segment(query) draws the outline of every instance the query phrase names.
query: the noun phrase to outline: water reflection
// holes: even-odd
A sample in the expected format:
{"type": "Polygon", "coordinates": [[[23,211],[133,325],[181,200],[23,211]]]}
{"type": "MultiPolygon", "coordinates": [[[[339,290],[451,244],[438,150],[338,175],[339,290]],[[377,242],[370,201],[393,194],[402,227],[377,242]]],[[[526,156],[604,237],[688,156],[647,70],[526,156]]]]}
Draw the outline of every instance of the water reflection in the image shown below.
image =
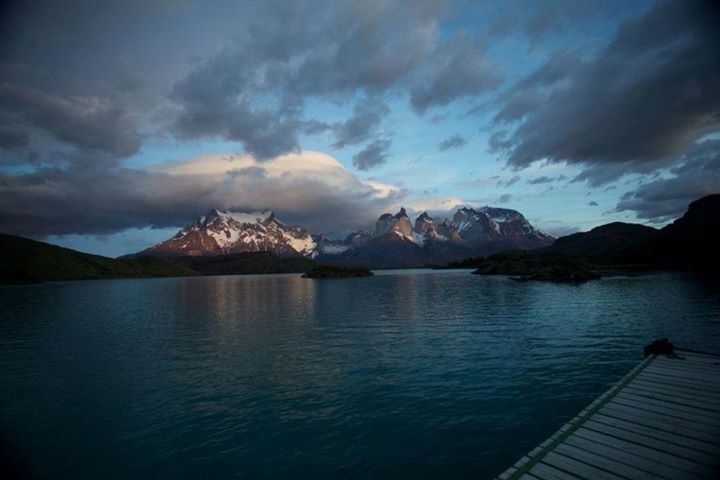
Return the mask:
{"type": "Polygon", "coordinates": [[[310,280],[291,275],[83,282],[0,288],[0,365],[0,423],[3,435],[29,468],[40,476],[71,476],[75,478],[157,476],[178,478],[246,476],[263,477],[490,477],[546,437],[637,362],[642,344],[660,335],[699,349],[720,351],[720,293],[718,285],[679,275],[613,278],[578,286],[515,283],[503,278],[469,276],[467,272],[414,272],[381,272],[373,278],[310,280]]]}

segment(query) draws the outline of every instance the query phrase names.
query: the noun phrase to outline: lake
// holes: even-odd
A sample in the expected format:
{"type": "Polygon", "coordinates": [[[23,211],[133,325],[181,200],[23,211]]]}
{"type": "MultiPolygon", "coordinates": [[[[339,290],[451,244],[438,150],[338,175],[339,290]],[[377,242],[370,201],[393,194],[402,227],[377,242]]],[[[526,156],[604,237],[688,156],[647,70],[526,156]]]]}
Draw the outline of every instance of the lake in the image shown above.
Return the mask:
{"type": "Polygon", "coordinates": [[[680,346],[720,352],[720,284],[674,273],[608,278],[578,286],[512,282],[506,278],[474,276],[467,271],[381,271],[369,278],[308,280],[295,275],[239,276],[70,282],[0,288],[0,451],[19,471],[47,478],[332,478],[492,478],[555,431],[640,361],[644,344],[664,335],[680,346]]]}

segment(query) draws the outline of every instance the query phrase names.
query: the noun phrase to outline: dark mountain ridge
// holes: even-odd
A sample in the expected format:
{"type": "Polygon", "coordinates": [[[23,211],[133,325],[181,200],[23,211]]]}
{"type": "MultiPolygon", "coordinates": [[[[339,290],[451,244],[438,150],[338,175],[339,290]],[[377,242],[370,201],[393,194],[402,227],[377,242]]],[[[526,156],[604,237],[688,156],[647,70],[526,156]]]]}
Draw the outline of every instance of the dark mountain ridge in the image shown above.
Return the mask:
{"type": "Polygon", "coordinates": [[[580,256],[592,258],[602,263],[621,262],[632,259],[640,259],[646,252],[642,252],[642,245],[659,233],[657,229],[643,225],[619,222],[615,222],[596,227],[587,232],[575,233],[558,239],[551,245],[540,250],[541,252],[574,256],[580,256]]]}
{"type": "Polygon", "coordinates": [[[691,203],[684,215],[662,229],[644,245],[653,261],[658,264],[672,268],[679,268],[708,273],[717,273],[720,266],[720,214],[720,194],[713,194],[701,198],[691,203]]]}
{"type": "Polygon", "coordinates": [[[47,281],[89,279],[130,278],[197,275],[199,273],[184,266],[154,257],[143,257],[131,259],[114,259],[97,255],[88,254],[50,244],[12,235],[0,234],[0,283],[8,284],[23,283],[34,283],[47,281]]]}
{"type": "Polygon", "coordinates": [[[597,269],[638,267],[656,269],[688,271],[717,276],[720,266],[720,194],[713,194],[692,202],[683,216],[659,230],[647,226],[617,222],[597,227],[587,232],[577,233],[560,238],[548,247],[525,252],[512,252],[455,262],[451,267],[478,267],[478,273],[520,275],[531,275],[534,271],[551,269],[560,265],[568,271],[568,265],[585,269],[597,269]]]}
{"type": "Polygon", "coordinates": [[[687,270],[708,270],[717,267],[720,256],[720,194],[712,194],[690,203],[686,212],[678,219],[659,230],[636,224],[614,223],[604,225],[583,233],[575,234],[558,239],[554,244],[537,252],[539,254],[546,252],[571,256],[585,256],[599,264],[616,263],[625,263],[648,264],[660,267],[687,270]]]}

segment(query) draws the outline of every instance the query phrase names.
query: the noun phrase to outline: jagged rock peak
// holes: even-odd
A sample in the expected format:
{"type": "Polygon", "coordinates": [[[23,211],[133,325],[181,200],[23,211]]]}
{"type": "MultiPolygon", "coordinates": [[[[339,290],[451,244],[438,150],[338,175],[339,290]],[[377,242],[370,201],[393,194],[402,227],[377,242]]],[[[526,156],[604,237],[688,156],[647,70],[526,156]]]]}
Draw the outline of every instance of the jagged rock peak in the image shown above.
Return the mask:
{"type": "Polygon", "coordinates": [[[427,212],[423,212],[420,216],[418,216],[415,222],[415,231],[422,235],[426,234],[430,230],[435,229],[435,224],[433,218],[428,215],[427,212]]]}
{"type": "Polygon", "coordinates": [[[375,234],[376,237],[392,232],[403,237],[412,238],[413,232],[413,228],[405,209],[401,208],[398,213],[394,215],[387,213],[380,216],[376,223],[375,234]]]}

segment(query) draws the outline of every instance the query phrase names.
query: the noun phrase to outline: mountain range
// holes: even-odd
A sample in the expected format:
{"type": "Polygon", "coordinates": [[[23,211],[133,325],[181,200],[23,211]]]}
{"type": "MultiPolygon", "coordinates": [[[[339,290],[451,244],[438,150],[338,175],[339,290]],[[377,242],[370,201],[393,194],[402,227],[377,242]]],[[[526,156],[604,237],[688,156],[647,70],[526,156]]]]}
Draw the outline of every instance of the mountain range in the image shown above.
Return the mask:
{"type": "Polygon", "coordinates": [[[319,260],[328,263],[361,261],[391,264],[414,264],[432,258],[492,250],[514,245],[525,250],[492,255],[486,253],[473,258],[467,254],[448,266],[455,267],[475,267],[487,273],[521,275],[529,269],[575,268],[578,262],[592,266],[641,266],[650,268],[692,271],[716,276],[720,270],[720,193],[694,200],[682,217],[660,229],[634,224],[614,222],[555,240],[534,228],[516,211],[503,209],[460,209],[451,219],[437,223],[426,214],[421,214],[413,225],[404,210],[380,217],[373,232],[352,234],[339,241],[311,235],[300,227],[289,227],[276,219],[272,212],[241,214],[214,211],[183,229],[171,239],[133,256],[115,259],[88,254],[17,236],[0,234],[0,283],[22,283],[55,280],[256,273],[306,272],[316,267],[319,260]],[[278,254],[265,250],[273,248],[278,254]]]}
{"type": "Polygon", "coordinates": [[[635,267],[689,271],[716,276],[720,270],[720,194],[712,194],[692,202],[682,217],[660,229],[637,224],[617,222],[599,226],[586,232],[580,232],[559,238],[550,246],[523,252],[507,252],[487,257],[468,258],[462,261],[453,263],[451,267],[478,267],[483,273],[521,275],[523,271],[567,265],[569,260],[582,263],[585,267],[605,269],[635,267]]]}
{"type": "Polygon", "coordinates": [[[336,240],[320,235],[314,235],[301,226],[289,226],[278,219],[272,211],[231,212],[214,209],[182,229],[173,237],[138,253],[142,256],[181,257],[212,256],[254,252],[269,252],[282,257],[303,256],[319,262],[368,266],[373,268],[416,267],[428,264],[439,264],[476,255],[487,255],[509,249],[529,250],[550,245],[555,238],[533,227],[522,214],[514,210],[491,207],[478,208],[460,208],[450,219],[436,220],[426,212],[418,216],[413,223],[403,207],[396,214],[386,213],[379,217],[372,232],[355,232],[342,239],[336,240]]]}

